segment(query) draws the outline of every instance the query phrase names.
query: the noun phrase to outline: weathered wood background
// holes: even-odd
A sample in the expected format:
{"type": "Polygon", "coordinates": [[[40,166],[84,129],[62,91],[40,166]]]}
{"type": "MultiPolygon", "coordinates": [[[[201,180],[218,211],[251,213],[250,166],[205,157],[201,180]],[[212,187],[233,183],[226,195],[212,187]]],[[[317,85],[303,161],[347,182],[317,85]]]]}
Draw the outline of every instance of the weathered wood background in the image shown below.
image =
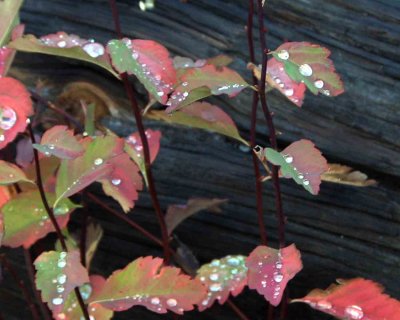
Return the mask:
{"type": "MultiPolygon", "coordinates": [[[[315,42],[332,49],[332,57],[346,85],[346,94],[332,99],[308,95],[302,108],[297,108],[275,93],[269,95],[282,147],[299,138],[310,138],[321,149],[329,161],[352,165],[380,181],[378,187],[358,188],[323,183],[319,197],[312,196],[290,181],[283,181],[284,210],[287,216],[287,243],[294,242],[302,252],[305,269],[290,283],[290,297],[299,297],[315,287],[325,287],[337,278],[362,276],[382,283],[391,295],[400,298],[400,219],[399,180],[400,172],[400,49],[400,2],[391,0],[361,0],[357,1],[335,0],[267,0],[268,45],[272,50],[285,40],[315,42]]],[[[202,131],[167,126],[147,121],[147,125],[163,131],[162,148],[154,167],[157,186],[163,208],[172,203],[184,203],[189,197],[217,197],[230,199],[222,214],[202,213],[181,225],[176,232],[180,239],[191,248],[201,263],[231,253],[248,254],[259,242],[256,217],[251,154],[240,149],[236,143],[222,137],[202,131]]],[[[155,9],[149,12],[140,12],[136,1],[120,0],[119,4],[124,33],[129,37],[155,39],[169,48],[173,54],[199,58],[225,53],[235,58],[233,68],[249,78],[245,68],[248,58],[245,31],[247,1],[231,0],[157,1],[155,9]]],[[[105,42],[115,35],[107,0],[26,0],[22,13],[22,21],[27,25],[27,32],[41,35],[61,30],[105,42]]],[[[50,57],[19,54],[12,74],[33,84],[39,79],[55,85],[49,92],[50,97],[70,81],[83,80],[97,84],[118,101],[122,111],[129,109],[124,93],[118,82],[100,71],[50,57]]],[[[105,234],[94,262],[93,271],[107,275],[141,255],[161,255],[160,249],[124,224],[93,205],[91,212],[101,221],[105,234]]],[[[30,318],[30,312],[9,276],[6,272],[0,290],[0,311],[5,320],[30,318]]],[[[251,92],[247,91],[231,100],[224,97],[213,98],[213,102],[223,107],[236,121],[244,137],[248,137],[251,92]]],[[[131,218],[158,234],[158,226],[147,194],[143,192],[131,218]]],[[[253,319],[265,319],[265,303],[253,293],[247,291],[234,301],[253,319]]],[[[265,220],[271,245],[276,245],[277,236],[271,188],[267,183],[265,189],[266,216],[265,220]]],[[[236,319],[228,307],[216,307],[202,314],[189,314],[183,319],[236,319]]],[[[287,319],[326,319],[323,315],[304,306],[292,305],[287,319]]],[[[139,307],[116,315],[114,319],[162,319],[139,307]]],[[[130,133],[131,119],[107,119],[114,129],[125,134],[130,133]]],[[[20,250],[8,251],[17,270],[26,278],[24,263],[20,250]]],[[[267,145],[265,124],[260,113],[258,143],[267,145]]]]}

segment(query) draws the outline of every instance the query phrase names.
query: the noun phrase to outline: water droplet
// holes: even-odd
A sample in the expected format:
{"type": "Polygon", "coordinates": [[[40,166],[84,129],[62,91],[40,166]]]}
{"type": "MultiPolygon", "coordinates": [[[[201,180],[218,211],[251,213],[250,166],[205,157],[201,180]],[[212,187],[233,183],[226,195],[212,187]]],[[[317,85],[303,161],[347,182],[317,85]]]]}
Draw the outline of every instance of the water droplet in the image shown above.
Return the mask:
{"type": "Polygon", "coordinates": [[[220,264],[220,260],[214,260],[211,262],[211,266],[219,266],[220,264]]]}
{"type": "Polygon", "coordinates": [[[57,44],[58,47],[62,48],[66,47],[67,44],[66,41],[59,41],[57,44]]]}
{"type": "Polygon", "coordinates": [[[211,273],[213,274],[210,274],[209,278],[211,279],[209,280],[216,281],[219,279],[219,274],[215,273],[211,273]]]}
{"type": "Polygon", "coordinates": [[[0,136],[0,141],[4,141],[5,139],[5,137],[2,133],[0,136]]]}
{"type": "Polygon", "coordinates": [[[362,308],[356,305],[353,305],[346,307],[345,312],[346,315],[350,317],[350,319],[353,319],[358,320],[363,318],[364,314],[362,308]]]}
{"type": "Polygon", "coordinates": [[[237,258],[233,257],[231,259],[230,257],[227,261],[228,264],[232,266],[237,266],[241,263],[240,262],[237,258]]]}
{"type": "Polygon", "coordinates": [[[66,319],[66,315],[63,313],[61,313],[57,315],[57,318],[61,320],[62,320],[66,319]]]}
{"type": "Polygon", "coordinates": [[[60,293],[64,292],[65,288],[61,285],[57,285],[56,290],[59,294],[60,293]]]}
{"type": "Polygon", "coordinates": [[[97,158],[94,160],[94,164],[97,165],[97,166],[102,164],[103,163],[103,159],[99,158],[97,158]]]}
{"type": "Polygon", "coordinates": [[[183,81],[182,86],[187,86],[188,84],[188,82],[184,82],[183,81]]]}
{"type": "Polygon", "coordinates": [[[328,90],[323,90],[322,93],[327,96],[330,96],[330,91],[328,90]]]}
{"type": "Polygon", "coordinates": [[[292,96],[294,94],[294,90],[291,88],[284,91],[284,92],[286,96],[292,96]]]}
{"type": "Polygon", "coordinates": [[[66,260],[58,260],[57,266],[60,268],[64,268],[65,267],[67,263],[66,260]]]}
{"type": "Polygon", "coordinates": [[[207,299],[205,300],[203,300],[202,303],[203,306],[207,306],[209,302],[209,300],[207,299]]]}
{"type": "Polygon", "coordinates": [[[283,60],[287,60],[289,57],[289,52],[286,50],[281,50],[281,51],[277,53],[279,54],[277,54],[279,58],[283,60]]]}
{"type": "Polygon", "coordinates": [[[9,107],[5,106],[0,109],[0,128],[4,130],[8,130],[12,128],[15,124],[17,120],[17,116],[14,110],[9,107]]]}
{"type": "Polygon", "coordinates": [[[307,180],[305,180],[304,179],[303,184],[307,186],[308,185],[311,183],[307,180]]]}
{"type": "Polygon", "coordinates": [[[56,147],[52,144],[49,144],[48,147],[50,150],[54,150],[55,148],[56,147]]]}
{"type": "Polygon", "coordinates": [[[313,71],[310,65],[306,64],[302,64],[299,68],[299,71],[301,75],[306,76],[307,76],[307,77],[312,75],[313,71]]]}
{"type": "Polygon", "coordinates": [[[222,288],[220,283],[213,283],[215,284],[211,284],[209,288],[211,292],[216,292],[221,291],[222,288]]]}
{"type": "Polygon", "coordinates": [[[157,297],[153,297],[151,300],[151,304],[156,305],[158,305],[160,303],[160,299],[157,297]]]}
{"type": "Polygon", "coordinates": [[[293,157],[291,156],[286,156],[285,159],[286,163],[292,163],[293,161],[293,157]]]}
{"type": "Polygon", "coordinates": [[[94,58],[96,58],[103,55],[105,52],[104,46],[99,43],[87,43],[89,44],[85,44],[82,48],[88,55],[94,58]]]}
{"type": "Polygon", "coordinates": [[[330,309],[332,308],[332,304],[329,301],[325,300],[321,300],[317,302],[317,306],[318,308],[323,310],[330,309]]]}
{"type": "Polygon", "coordinates": [[[136,60],[137,58],[138,60],[139,55],[135,50],[132,54],[132,58],[136,60]]]}
{"type": "Polygon", "coordinates": [[[281,264],[283,263],[277,262],[275,266],[276,266],[277,269],[282,269],[283,265],[281,264]]]}
{"type": "MultiPolygon", "coordinates": [[[[63,215],[69,212],[70,209],[69,209],[68,205],[64,203],[65,204],[61,204],[57,206],[54,210],[54,214],[57,215],[63,215]]],[[[61,255],[60,256],[61,258],[61,255]]]]}
{"type": "Polygon", "coordinates": [[[68,277],[64,274],[61,274],[57,276],[57,282],[60,284],[64,284],[66,282],[67,278],[68,277]]]}
{"type": "Polygon", "coordinates": [[[320,80],[316,80],[314,83],[314,85],[316,88],[321,89],[324,85],[324,81],[320,80]]]}
{"type": "Polygon", "coordinates": [[[30,124],[31,122],[29,118],[27,118],[26,121],[27,124],[30,124]]]}
{"type": "Polygon", "coordinates": [[[279,273],[278,273],[274,275],[273,278],[275,281],[275,282],[280,283],[283,279],[283,275],[279,273]]]}
{"type": "Polygon", "coordinates": [[[163,91],[159,91],[158,93],[157,91],[157,95],[161,97],[165,94],[164,93],[163,91]]]}
{"type": "Polygon", "coordinates": [[[298,177],[299,179],[303,179],[304,177],[304,176],[300,174],[299,176],[298,174],[298,177]]]}
{"type": "Polygon", "coordinates": [[[166,301],[166,302],[169,307],[175,307],[177,304],[177,300],[172,298],[171,298],[166,301]]]}
{"type": "Polygon", "coordinates": [[[113,185],[117,186],[120,185],[121,181],[121,179],[112,179],[112,181],[111,181],[113,185]]]}
{"type": "Polygon", "coordinates": [[[56,305],[60,305],[64,302],[62,298],[61,297],[57,297],[56,299],[55,297],[52,301],[53,304],[56,305]]]}

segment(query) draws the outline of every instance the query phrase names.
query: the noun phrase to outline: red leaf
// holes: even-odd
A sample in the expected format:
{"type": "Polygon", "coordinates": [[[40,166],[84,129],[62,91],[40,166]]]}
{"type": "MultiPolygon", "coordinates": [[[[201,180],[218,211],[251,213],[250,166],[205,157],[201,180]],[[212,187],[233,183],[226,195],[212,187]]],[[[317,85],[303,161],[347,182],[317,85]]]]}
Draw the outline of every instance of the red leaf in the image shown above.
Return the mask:
{"type": "MultiPolygon", "coordinates": [[[[140,138],[139,132],[135,132],[126,138],[125,142],[125,150],[136,163],[141,167],[144,160],[143,147],[142,142],[140,138]]],[[[150,153],[150,158],[151,164],[156,159],[160,147],[161,131],[148,129],[145,131],[147,139],[150,153]]]]}
{"type": "Polygon", "coordinates": [[[221,305],[229,298],[229,294],[236,296],[242,292],[247,283],[247,269],[245,265],[245,257],[239,255],[237,256],[230,256],[217,260],[213,260],[211,263],[203,265],[197,272],[197,278],[207,287],[208,293],[206,298],[199,305],[199,310],[202,311],[212,306],[217,299],[221,305]]]}
{"type": "Polygon", "coordinates": [[[150,257],[138,258],[122,270],[117,270],[109,277],[101,290],[91,299],[92,303],[97,303],[109,309],[120,311],[126,310],[136,305],[141,305],[152,311],[159,313],[165,313],[169,310],[179,314],[194,309],[194,304],[198,304],[205,296],[205,290],[200,281],[196,279],[192,279],[188,276],[180,273],[180,269],[173,267],[162,267],[162,259],[150,257]]]}
{"type": "Polygon", "coordinates": [[[326,160],[322,155],[320,151],[315,147],[314,143],[309,140],[302,139],[291,144],[280,153],[285,156],[286,162],[292,159],[291,165],[296,168],[299,176],[303,176],[302,180],[303,180],[304,185],[308,180],[313,194],[318,194],[321,181],[321,175],[329,169],[328,164],[326,160]]]}
{"type": "Polygon", "coordinates": [[[102,184],[104,192],[118,201],[125,212],[127,212],[134,207],[134,203],[138,198],[138,191],[142,190],[143,186],[142,179],[139,173],[139,169],[135,163],[131,161],[127,154],[123,153],[109,160],[108,163],[112,165],[113,169],[107,178],[100,181],[102,184]]]}
{"type": "Polygon", "coordinates": [[[338,284],[333,284],[325,290],[317,289],[312,290],[309,294],[302,298],[292,300],[292,302],[301,302],[309,304],[313,308],[329,314],[341,319],[352,320],[396,320],[400,319],[400,301],[394,299],[383,293],[383,287],[373,281],[360,278],[345,280],[338,280],[338,284]]]}
{"type": "Polygon", "coordinates": [[[248,284],[249,288],[257,290],[259,294],[264,295],[265,299],[275,306],[279,304],[282,298],[283,293],[289,280],[291,280],[302,268],[300,253],[297,249],[294,244],[293,244],[285,248],[278,250],[264,246],[258,246],[249,256],[246,260],[246,265],[248,269],[248,284]]]}
{"type": "Polygon", "coordinates": [[[6,78],[0,78],[0,149],[4,148],[9,142],[13,141],[18,133],[25,131],[27,118],[33,114],[32,104],[29,93],[22,83],[12,78],[6,78]]]}

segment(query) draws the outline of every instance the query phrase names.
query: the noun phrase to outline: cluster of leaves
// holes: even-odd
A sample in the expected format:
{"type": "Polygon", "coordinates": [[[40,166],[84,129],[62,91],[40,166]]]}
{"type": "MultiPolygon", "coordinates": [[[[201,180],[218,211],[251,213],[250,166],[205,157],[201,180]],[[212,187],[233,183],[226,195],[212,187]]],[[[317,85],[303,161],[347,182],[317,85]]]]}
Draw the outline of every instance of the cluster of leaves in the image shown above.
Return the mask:
{"type": "MultiPolygon", "coordinates": [[[[68,252],[57,242],[54,250],[41,253],[34,262],[36,270],[36,286],[56,319],[79,319],[83,316],[74,290],[78,288],[91,316],[96,319],[110,319],[115,311],[123,311],[139,304],[156,313],[174,312],[180,314],[198,308],[201,312],[213,305],[217,299],[221,305],[232,295],[239,295],[246,286],[255,290],[274,306],[280,303],[287,283],[302,269],[300,253],[294,245],[279,249],[262,246],[255,248],[248,256],[230,255],[201,266],[194,277],[184,274],[180,268],[163,265],[162,259],[149,256],[138,258],[105,279],[89,272],[91,260],[102,235],[101,228],[92,224],[88,228],[84,267],[79,251],[80,243],[68,231],[67,226],[72,212],[82,205],[69,199],[95,182],[100,183],[105,194],[115,199],[126,213],[132,210],[143,186],[147,181],[143,142],[136,131],[124,139],[109,131],[97,130],[92,113],[88,112],[84,126],[86,131],[76,133],[67,126],[57,125],[44,132],[39,142],[31,145],[40,156],[37,164],[29,152],[24,152],[25,158],[20,165],[0,160],[0,202],[0,245],[29,248],[37,241],[56,229],[50,218],[53,214],[66,239],[68,252]],[[42,168],[43,194],[38,184],[36,164],[42,168]],[[16,184],[18,192],[10,193],[11,187],[16,184]],[[46,197],[50,211],[42,197],[46,197]]],[[[0,56],[0,149],[15,141],[18,134],[25,132],[29,119],[34,113],[29,93],[17,79],[4,77],[11,62],[15,50],[52,55],[74,59],[100,67],[120,79],[122,74],[134,75],[146,88],[150,100],[165,106],[165,110],[150,110],[146,115],[151,119],[212,131],[250,145],[240,134],[233,120],[219,107],[200,100],[209,96],[225,94],[232,98],[250,85],[235,71],[227,67],[232,60],[224,55],[205,60],[194,60],[184,57],[171,58],[167,49],[157,42],[139,39],[110,40],[106,46],[97,42],[61,32],[37,38],[31,35],[22,36],[23,28],[16,23],[20,1],[15,1],[5,14],[11,20],[1,25],[0,56]]],[[[287,42],[271,52],[266,75],[267,89],[277,89],[291,102],[300,107],[303,102],[306,87],[314,94],[337,96],[343,92],[343,85],[329,58],[329,50],[308,42],[287,42]]],[[[386,296],[378,285],[368,280],[359,279],[341,280],[324,291],[314,290],[304,297],[292,301],[306,303],[314,308],[343,319],[384,319],[393,320],[399,318],[400,302],[386,296]]],[[[280,166],[280,177],[292,179],[313,195],[318,194],[322,179],[334,181],[337,173],[350,184],[367,185],[372,183],[359,173],[356,178],[349,168],[330,165],[310,140],[301,140],[293,143],[282,151],[259,147],[254,150],[268,173],[271,165],[280,166]]],[[[185,219],[202,210],[219,210],[217,206],[227,200],[217,199],[192,199],[185,205],[174,205],[169,208],[165,218],[169,235],[185,219]]],[[[147,129],[145,133],[150,151],[150,162],[155,161],[160,148],[161,131],[147,129]]],[[[249,65],[255,76],[260,79],[260,67],[249,65]]]]}

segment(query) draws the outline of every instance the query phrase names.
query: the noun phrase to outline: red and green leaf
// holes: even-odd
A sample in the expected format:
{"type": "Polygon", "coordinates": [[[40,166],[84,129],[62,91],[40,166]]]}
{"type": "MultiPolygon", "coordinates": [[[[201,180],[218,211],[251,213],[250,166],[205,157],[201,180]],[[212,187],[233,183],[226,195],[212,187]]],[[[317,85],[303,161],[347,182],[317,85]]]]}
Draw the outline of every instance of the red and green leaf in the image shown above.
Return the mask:
{"type": "Polygon", "coordinates": [[[0,149],[4,148],[6,145],[14,140],[18,133],[25,131],[28,117],[33,114],[33,110],[29,92],[28,92],[23,84],[12,78],[4,77],[6,78],[0,78],[0,149]]]}
{"type": "MultiPolygon", "coordinates": [[[[4,228],[5,232],[3,242],[4,245],[12,247],[22,246],[27,249],[39,239],[45,236],[49,233],[55,231],[54,227],[49,218],[45,209],[38,191],[27,191],[19,194],[10,200],[0,209],[3,216],[4,228]]],[[[67,225],[71,211],[79,206],[74,204],[68,199],[63,199],[53,210],[60,228],[63,228],[67,225]]],[[[50,204],[54,201],[55,195],[47,192],[46,196],[50,204]]]]}
{"type": "Polygon", "coordinates": [[[372,320],[396,320],[400,319],[400,302],[383,293],[384,290],[382,286],[372,281],[361,278],[355,278],[347,280],[338,280],[338,284],[332,284],[326,290],[316,289],[312,290],[309,294],[302,298],[292,300],[292,302],[300,302],[309,304],[313,308],[334,316],[340,319],[357,320],[365,319],[372,320]]]}
{"type": "Polygon", "coordinates": [[[197,279],[199,279],[207,289],[207,296],[199,305],[199,310],[202,311],[212,306],[217,299],[221,305],[229,298],[229,294],[236,296],[242,292],[247,283],[247,268],[245,264],[245,256],[238,255],[236,256],[227,256],[221,259],[214,259],[211,263],[203,265],[197,272],[197,279]]]}
{"type": "Polygon", "coordinates": [[[18,24],[19,18],[19,11],[22,5],[23,0],[8,0],[0,2],[0,48],[6,45],[11,36],[12,31],[14,27],[18,24]]]}
{"type": "Polygon", "coordinates": [[[170,59],[168,50],[163,46],[155,41],[138,39],[132,40],[125,38],[121,40],[110,40],[107,46],[107,50],[111,57],[112,63],[115,69],[120,73],[126,73],[135,75],[138,79],[145,87],[149,93],[161,103],[163,104],[167,103],[168,95],[172,90],[176,82],[176,72],[171,58],[170,59]]]}
{"type": "Polygon", "coordinates": [[[216,199],[198,198],[194,198],[188,200],[187,204],[181,205],[172,205],[168,206],[167,212],[165,216],[165,220],[169,235],[181,222],[195,214],[203,210],[206,210],[214,212],[222,212],[218,206],[228,201],[225,199],[216,199]]]}
{"type": "Polygon", "coordinates": [[[195,61],[191,59],[186,57],[176,56],[174,57],[173,62],[175,69],[181,69],[198,67],[202,67],[207,64],[212,65],[216,65],[214,66],[219,67],[228,66],[233,60],[232,58],[226,55],[221,54],[221,55],[206,59],[199,59],[195,61]]]}
{"type": "Polygon", "coordinates": [[[343,84],[339,76],[336,72],[332,61],[328,58],[331,52],[327,49],[318,45],[306,42],[287,42],[278,47],[275,51],[272,52],[274,58],[283,63],[286,73],[295,81],[304,83],[312,93],[316,94],[321,93],[327,96],[337,96],[344,92],[343,84]]]}
{"type": "Polygon", "coordinates": [[[188,105],[193,102],[202,98],[212,95],[217,95],[226,94],[230,97],[234,97],[244,89],[250,85],[236,72],[226,67],[219,67],[209,64],[199,68],[188,68],[180,78],[180,84],[175,89],[167,103],[167,112],[171,112],[188,105]]]}
{"type": "MultiPolygon", "coordinates": [[[[5,46],[1,46],[3,47],[0,47],[0,77],[5,77],[8,72],[9,68],[10,68],[15,56],[15,50],[9,48],[5,46]]],[[[11,33],[11,39],[14,40],[22,36],[23,35],[25,26],[22,24],[20,24],[15,26],[15,27],[11,33]]]]}
{"type": "Polygon", "coordinates": [[[57,125],[46,131],[43,135],[40,144],[35,144],[34,147],[38,150],[46,155],[53,155],[59,158],[66,159],[73,159],[83,154],[85,150],[83,147],[74,136],[73,130],[68,130],[68,127],[63,125],[57,125]]]}
{"type": "Polygon", "coordinates": [[[285,248],[278,250],[264,246],[259,246],[255,249],[252,252],[246,260],[246,265],[248,269],[248,285],[250,289],[254,289],[273,305],[276,306],[281,302],[282,296],[288,282],[290,280],[302,269],[302,265],[300,253],[297,249],[294,244],[293,244],[285,248]]]}
{"type": "Polygon", "coordinates": [[[248,142],[241,137],[236,125],[229,115],[223,111],[223,110],[216,106],[206,102],[197,102],[187,106],[184,108],[171,114],[167,114],[163,111],[151,111],[146,115],[151,119],[164,121],[168,123],[177,124],[206,130],[224,135],[239,141],[248,146],[248,142]]]}
{"type": "Polygon", "coordinates": [[[89,278],[87,270],[81,265],[79,250],[68,252],[51,251],[42,253],[34,262],[34,265],[37,272],[36,274],[35,281],[37,289],[41,291],[42,300],[47,303],[49,307],[55,315],[61,313],[68,296],[75,288],[89,282],[89,278]]]}
{"type": "Polygon", "coordinates": [[[32,183],[34,182],[29,179],[28,179],[24,172],[17,166],[11,163],[1,160],[0,161],[0,185],[7,185],[23,181],[32,183]]]}
{"type": "Polygon", "coordinates": [[[268,161],[275,165],[280,165],[281,174],[286,178],[291,178],[301,185],[312,194],[318,194],[321,181],[321,175],[328,170],[328,165],[326,160],[311,141],[302,139],[291,144],[280,153],[270,148],[265,148],[265,155],[268,161]]]}
{"type": "Polygon", "coordinates": [[[199,281],[181,273],[180,269],[173,267],[162,267],[163,262],[161,258],[145,257],[135,260],[123,269],[115,271],[108,279],[100,291],[91,298],[92,303],[97,303],[109,309],[116,311],[121,311],[126,310],[136,305],[141,305],[152,311],[159,313],[165,313],[169,310],[179,314],[193,309],[195,304],[199,304],[206,295],[205,289],[199,281]]]}

